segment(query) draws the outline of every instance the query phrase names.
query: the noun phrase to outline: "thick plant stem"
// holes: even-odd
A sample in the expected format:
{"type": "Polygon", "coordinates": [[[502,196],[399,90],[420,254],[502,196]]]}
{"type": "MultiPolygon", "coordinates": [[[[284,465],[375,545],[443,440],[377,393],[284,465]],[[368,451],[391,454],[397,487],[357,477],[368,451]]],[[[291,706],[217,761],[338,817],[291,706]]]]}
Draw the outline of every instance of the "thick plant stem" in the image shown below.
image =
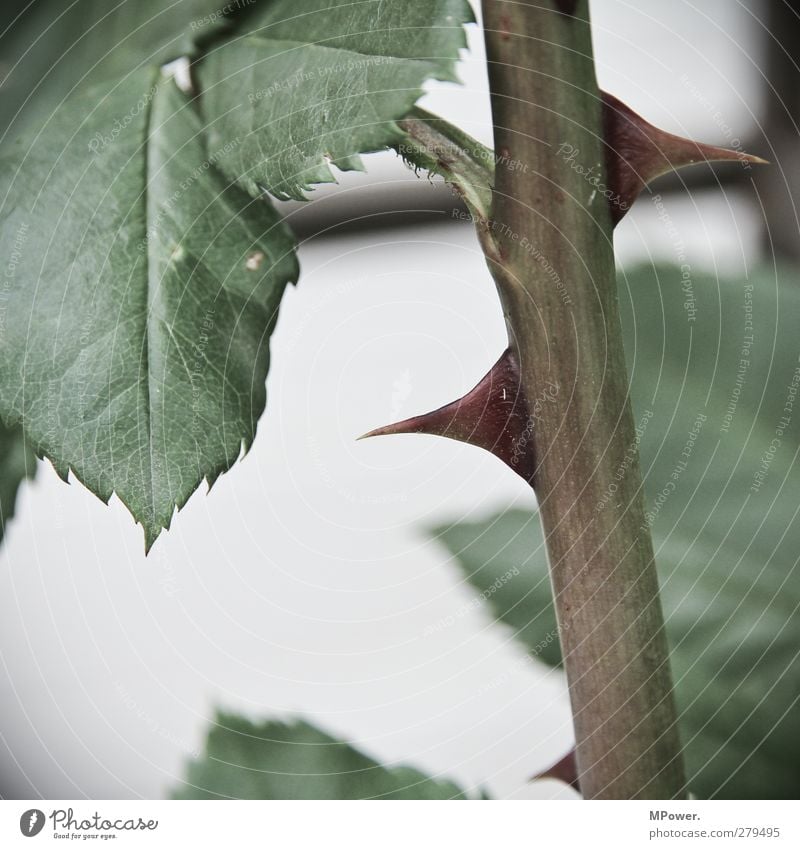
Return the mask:
{"type": "Polygon", "coordinates": [[[645,517],[616,290],[611,219],[605,195],[600,102],[594,71],[587,0],[483,0],[497,161],[490,230],[495,249],[486,252],[502,298],[512,345],[518,353],[523,388],[533,415],[532,437],[537,465],[534,483],[546,539],[574,720],[580,788],[586,798],[682,798],[686,790],[651,536],[645,517]]]}

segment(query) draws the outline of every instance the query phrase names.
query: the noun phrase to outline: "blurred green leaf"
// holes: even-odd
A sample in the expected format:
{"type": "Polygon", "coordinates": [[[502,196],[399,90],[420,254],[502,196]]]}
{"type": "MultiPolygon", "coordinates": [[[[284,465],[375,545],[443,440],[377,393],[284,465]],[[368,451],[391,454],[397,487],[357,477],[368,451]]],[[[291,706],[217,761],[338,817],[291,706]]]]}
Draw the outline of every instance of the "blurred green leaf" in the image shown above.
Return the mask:
{"type": "Polygon", "coordinates": [[[35,472],[36,464],[35,455],[25,439],[21,427],[6,428],[0,421],[0,542],[2,542],[8,521],[13,517],[18,488],[26,478],[32,478],[35,472]]]}
{"type": "Polygon", "coordinates": [[[207,739],[205,755],[190,764],[185,782],[173,795],[180,799],[390,799],[466,799],[466,795],[453,782],[431,778],[408,766],[385,767],[346,743],[336,739],[302,720],[287,724],[276,720],[255,724],[242,717],[221,713],[216,718],[207,739]]]}
{"type": "Polygon", "coordinates": [[[148,547],[203,480],[213,483],[251,442],[266,400],[265,382],[269,363],[268,343],[286,284],[297,279],[294,239],[267,200],[254,200],[222,177],[202,144],[202,124],[185,95],[156,69],[144,69],[99,89],[81,89],[54,114],[47,132],[0,157],[0,252],[16,259],[3,291],[4,323],[0,341],[0,414],[12,424],[21,424],[37,452],[51,459],[62,478],[71,471],[105,502],[115,492],[144,528],[148,547]]]}
{"type": "MultiPolygon", "coordinates": [[[[639,427],[648,519],[652,524],[691,790],[701,797],[748,798],[796,798],[800,790],[800,711],[797,683],[800,679],[800,466],[800,338],[796,326],[800,308],[800,291],[795,270],[759,271],[748,280],[719,280],[707,275],[692,275],[689,268],[639,269],[619,277],[636,422],[639,427]]],[[[480,523],[457,524],[435,531],[494,611],[542,661],[557,664],[556,625],[538,517],[516,510],[480,523]],[[519,574],[500,580],[514,568],[519,574]]]]}
{"type": "Polygon", "coordinates": [[[302,199],[312,184],[335,181],[329,163],[343,170],[363,170],[358,154],[379,150],[406,138],[398,124],[422,94],[422,84],[430,78],[455,81],[454,66],[460,48],[467,46],[463,24],[474,19],[467,0],[405,0],[401,3],[388,3],[383,0],[309,0],[300,5],[292,0],[272,0],[248,16],[246,33],[213,50],[198,65],[197,74],[203,94],[202,103],[211,149],[223,149],[233,136],[242,141],[218,160],[222,171],[256,197],[265,188],[277,197],[302,199]]]}
{"type": "Polygon", "coordinates": [[[561,666],[561,654],[552,602],[550,581],[546,566],[546,553],[537,515],[521,510],[509,510],[481,522],[460,522],[436,528],[431,531],[448,549],[460,565],[469,581],[482,596],[493,616],[512,628],[516,637],[526,645],[534,655],[548,665],[561,666]]]}

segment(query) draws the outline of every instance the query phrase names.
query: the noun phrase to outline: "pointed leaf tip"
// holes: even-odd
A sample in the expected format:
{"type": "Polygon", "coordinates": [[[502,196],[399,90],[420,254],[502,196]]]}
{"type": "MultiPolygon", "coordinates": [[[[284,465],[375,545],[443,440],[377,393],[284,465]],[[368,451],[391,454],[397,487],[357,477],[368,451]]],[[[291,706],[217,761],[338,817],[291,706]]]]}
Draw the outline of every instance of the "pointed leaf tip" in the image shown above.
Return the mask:
{"type": "Polygon", "coordinates": [[[547,769],[535,775],[531,780],[552,779],[559,780],[571,786],[576,790],[580,791],[575,751],[573,748],[563,757],[547,769]]]}
{"type": "Polygon", "coordinates": [[[532,439],[532,422],[522,390],[518,362],[514,353],[508,348],[487,374],[472,390],[460,399],[431,412],[373,430],[359,438],[408,433],[422,433],[450,438],[480,447],[498,457],[527,482],[532,483],[535,467],[532,439]]]}
{"type": "Polygon", "coordinates": [[[645,185],[657,177],[674,169],[703,162],[720,161],[737,161],[752,164],[769,164],[759,157],[737,151],[695,142],[658,129],[617,98],[605,92],[601,92],[603,134],[606,147],[605,157],[609,186],[609,201],[613,223],[617,224],[628,211],[645,185]]]}

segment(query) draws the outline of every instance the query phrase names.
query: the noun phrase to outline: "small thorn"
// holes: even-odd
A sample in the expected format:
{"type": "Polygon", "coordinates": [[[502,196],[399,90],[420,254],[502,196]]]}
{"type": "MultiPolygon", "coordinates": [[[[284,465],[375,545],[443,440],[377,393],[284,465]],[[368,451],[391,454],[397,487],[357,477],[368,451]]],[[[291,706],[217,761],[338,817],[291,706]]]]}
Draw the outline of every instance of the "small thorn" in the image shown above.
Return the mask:
{"type": "Polygon", "coordinates": [[[666,132],[651,125],[620,100],[605,92],[601,92],[603,133],[606,146],[606,167],[611,195],[609,201],[613,222],[615,226],[629,210],[645,185],[657,177],[678,168],[699,163],[715,161],[736,161],[751,164],[768,164],[762,158],[737,151],[695,142],[666,132]]]}
{"type": "Polygon", "coordinates": [[[522,391],[518,362],[514,353],[509,348],[476,387],[460,399],[431,412],[373,430],[359,438],[408,433],[421,433],[446,437],[471,444],[491,452],[529,483],[533,480],[535,468],[532,438],[532,423],[522,391]]]}
{"type": "Polygon", "coordinates": [[[575,753],[574,748],[562,758],[546,770],[533,776],[531,780],[550,779],[556,779],[568,784],[578,791],[580,790],[575,753]]]}

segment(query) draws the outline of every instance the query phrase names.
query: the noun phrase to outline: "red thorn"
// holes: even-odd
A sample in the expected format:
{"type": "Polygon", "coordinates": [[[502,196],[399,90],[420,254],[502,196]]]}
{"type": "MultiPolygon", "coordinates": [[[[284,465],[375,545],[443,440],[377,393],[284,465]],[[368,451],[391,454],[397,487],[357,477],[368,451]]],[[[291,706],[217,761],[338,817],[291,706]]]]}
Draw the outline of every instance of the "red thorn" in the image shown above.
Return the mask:
{"type": "Polygon", "coordinates": [[[421,433],[447,437],[480,447],[494,454],[528,482],[532,482],[535,466],[531,435],[532,423],[522,391],[518,362],[514,353],[509,348],[476,387],[460,399],[437,410],[371,431],[360,438],[407,433],[421,433]]]}
{"type": "Polygon", "coordinates": [[[546,779],[547,778],[559,780],[570,785],[575,789],[579,791],[579,784],[575,751],[573,748],[562,758],[546,770],[534,776],[532,780],[546,779]]]}
{"type": "Polygon", "coordinates": [[[609,201],[614,225],[628,212],[645,185],[657,177],[674,169],[698,163],[714,161],[736,161],[757,164],[767,164],[764,159],[741,152],[699,143],[662,131],[647,122],[620,100],[605,92],[601,92],[603,133],[606,146],[606,164],[610,194],[609,201]]]}

